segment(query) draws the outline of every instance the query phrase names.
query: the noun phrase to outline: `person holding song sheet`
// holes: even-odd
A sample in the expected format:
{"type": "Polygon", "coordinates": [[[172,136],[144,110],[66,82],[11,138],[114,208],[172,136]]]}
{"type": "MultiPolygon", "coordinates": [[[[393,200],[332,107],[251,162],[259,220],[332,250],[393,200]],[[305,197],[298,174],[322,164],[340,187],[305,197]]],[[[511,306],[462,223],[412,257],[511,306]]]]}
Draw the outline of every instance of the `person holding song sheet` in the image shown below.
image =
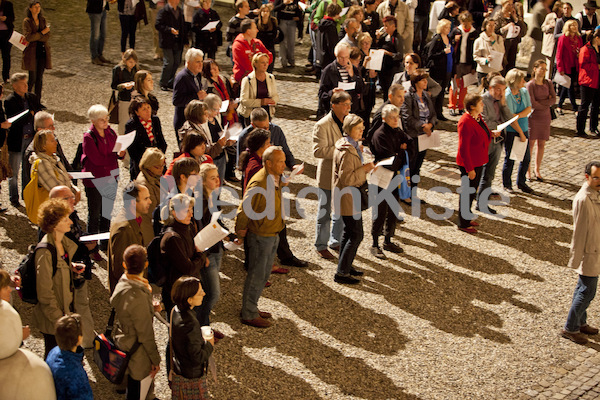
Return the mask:
{"type": "Polygon", "coordinates": [[[505,159],[502,171],[503,185],[506,191],[513,194],[512,181],[511,177],[515,159],[515,154],[511,154],[515,145],[515,139],[525,144],[526,148],[524,155],[520,163],[517,178],[517,187],[525,193],[533,193],[533,190],[526,183],[526,174],[528,170],[530,161],[530,151],[527,145],[528,137],[528,117],[532,110],[531,100],[528,91],[525,87],[525,73],[517,69],[511,69],[506,76],[506,82],[508,86],[505,93],[507,104],[511,112],[519,117],[518,122],[523,133],[518,133],[511,125],[506,128],[507,135],[505,142],[505,159]]]}

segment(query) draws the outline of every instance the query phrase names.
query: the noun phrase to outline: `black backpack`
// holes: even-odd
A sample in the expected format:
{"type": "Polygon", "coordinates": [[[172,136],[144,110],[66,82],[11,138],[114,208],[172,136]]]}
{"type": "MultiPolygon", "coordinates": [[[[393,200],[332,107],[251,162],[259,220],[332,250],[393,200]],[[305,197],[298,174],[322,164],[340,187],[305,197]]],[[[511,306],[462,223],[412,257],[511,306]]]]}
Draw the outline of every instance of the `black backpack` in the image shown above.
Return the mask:
{"type": "Polygon", "coordinates": [[[164,236],[168,232],[173,232],[171,228],[167,228],[158,235],[154,237],[147,247],[147,254],[149,266],[148,267],[148,281],[160,287],[164,286],[167,280],[169,274],[169,270],[164,261],[164,257],[161,251],[161,242],[164,236]]]}
{"type": "Polygon", "coordinates": [[[53,269],[52,276],[53,278],[57,271],[57,252],[54,245],[45,242],[43,243],[39,243],[35,246],[31,245],[28,250],[28,252],[21,262],[17,270],[21,278],[20,296],[24,302],[32,304],[37,304],[38,302],[36,282],[37,282],[35,255],[38,249],[48,249],[52,256],[52,263],[53,269]]]}

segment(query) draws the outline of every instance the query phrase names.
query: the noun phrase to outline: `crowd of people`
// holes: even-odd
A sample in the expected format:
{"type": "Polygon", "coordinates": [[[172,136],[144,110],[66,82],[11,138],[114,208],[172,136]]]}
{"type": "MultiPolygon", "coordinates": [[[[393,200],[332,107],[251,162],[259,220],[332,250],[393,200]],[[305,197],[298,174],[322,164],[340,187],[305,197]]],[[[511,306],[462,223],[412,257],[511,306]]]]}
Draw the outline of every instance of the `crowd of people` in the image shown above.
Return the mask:
{"type": "MultiPolygon", "coordinates": [[[[427,150],[421,140],[435,135],[446,108],[451,116],[459,116],[456,164],[462,176],[457,226],[462,233],[477,234],[472,205],[482,213],[497,214],[488,202],[514,192],[512,178],[515,161],[519,163],[515,187],[527,194],[534,193],[527,181],[542,180],[542,160],[552,118],[562,114],[567,95],[577,113],[577,135],[584,137],[589,108],[591,136],[598,136],[600,33],[593,0],[574,18],[570,4],[545,0],[534,3],[532,26],[526,27],[522,3],[504,0],[498,6],[485,0],[448,1],[440,14],[433,37],[428,38],[431,1],[317,0],[308,5],[298,0],[236,1],[235,14],[225,25],[209,0],[193,5],[175,0],[144,1],[118,0],[122,59],[112,70],[113,97],[110,107],[91,105],[87,115],[90,122],[73,161],[65,157],[53,119],[41,101],[44,69],[50,68],[50,25],[38,0],[30,1],[22,27],[27,41],[21,72],[10,74],[10,37],[15,17],[10,1],[0,0],[0,46],[3,62],[3,80],[14,89],[0,108],[0,134],[3,174],[8,179],[10,204],[22,210],[22,197],[30,220],[39,227],[40,245],[34,250],[38,300],[31,321],[44,337],[45,358],[52,371],[58,398],[93,398],[81,364],[82,348],[91,348],[94,335],[87,285],[94,263],[107,259],[109,298],[116,315],[115,342],[122,351],[133,350],[125,381],[115,390],[126,392],[128,399],[139,399],[142,380],[159,372],[160,359],[152,325],[155,312],[164,311],[171,328],[166,367],[172,372],[173,398],[204,399],[213,346],[225,336],[217,330],[204,334],[221,293],[219,273],[226,248],[243,248],[245,276],[240,315],[241,323],[262,329],[272,325],[271,314],[257,306],[272,273],[287,274],[290,267],[303,268],[309,265],[291,252],[282,205],[290,171],[302,172],[287,141],[283,130],[272,121],[280,101],[273,68],[278,48],[282,68],[296,67],[295,40],[303,37],[305,17],[311,44],[305,73],[318,76],[317,118],[312,135],[319,203],[314,245],[319,258],[338,261],[334,282],[357,285],[364,274],[353,262],[364,235],[362,211],[372,211],[370,255],[379,259],[405,250],[394,239],[402,204],[410,207],[422,204],[417,189],[427,150]],[[156,115],[159,108],[151,72],[140,68],[135,47],[137,22],[149,16],[154,28],[154,59],[163,59],[159,90],[172,93],[173,127],[178,148],[170,149],[165,138],[173,130],[156,115]],[[198,232],[217,224],[226,230],[216,202],[225,180],[242,192],[233,231],[206,249],[194,242],[198,232]],[[520,41],[529,34],[535,46],[528,70],[515,67],[520,41]],[[87,203],[87,224],[83,224],[74,208],[83,195],[71,173],[80,171],[93,175],[82,179],[87,203]],[[503,195],[491,188],[503,149],[505,154],[502,175],[503,195]],[[232,74],[228,78],[214,57],[222,50],[232,59],[232,74]],[[120,135],[133,131],[134,141],[124,150],[115,149],[120,135]],[[129,182],[119,194],[120,163],[129,168],[129,182]],[[372,49],[383,51],[381,68],[372,67],[372,49]],[[108,240],[82,241],[82,235],[108,233],[108,240]],[[242,125],[235,141],[227,135],[228,129],[242,125]],[[389,178],[376,185],[369,181],[376,173],[389,178]],[[384,101],[379,109],[373,110],[380,92],[384,101]],[[371,199],[377,195],[386,198],[373,206],[371,199]],[[534,150],[536,157],[532,173],[529,161],[534,150]],[[124,207],[112,209],[120,196],[124,207]],[[225,43],[220,31],[226,26],[225,43]],[[521,156],[512,154],[524,146],[521,156]],[[577,108],[577,89],[582,97],[577,108]]],[[[90,18],[90,53],[92,64],[111,64],[103,55],[108,8],[116,1],[88,0],[86,10],[90,18]]],[[[598,333],[585,322],[585,306],[578,305],[562,336],[583,343],[582,333],[598,333]]],[[[0,271],[2,300],[10,301],[10,289],[21,281],[0,271]]],[[[597,191],[598,164],[585,169],[589,187],[597,191]]]]}

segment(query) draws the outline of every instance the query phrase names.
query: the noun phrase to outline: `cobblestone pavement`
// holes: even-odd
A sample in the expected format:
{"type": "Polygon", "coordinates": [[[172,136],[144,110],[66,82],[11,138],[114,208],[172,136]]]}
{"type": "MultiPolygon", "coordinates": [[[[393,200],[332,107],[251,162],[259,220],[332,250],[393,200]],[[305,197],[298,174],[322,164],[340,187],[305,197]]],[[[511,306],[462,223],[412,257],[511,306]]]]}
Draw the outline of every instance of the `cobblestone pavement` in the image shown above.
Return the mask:
{"type": "MultiPolygon", "coordinates": [[[[537,195],[512,194],[509,205],[498,206],[505,219],[479,215],[483,224],[477,237],[459,233],[452,221],[435,221],[429,213],[455,208],[459,196],[426,190],[438,185],[456,190],[459,176],[455,163],[457,141],[456,118],[440,125],[443,146],[429,151],[423,168],[420,195],[428,202],[427,214],[419,217],[406,208],[405,221],[396,233],[406,253],[379,262],[369,255],[371,214],[364,213],[365,238],[357,256],[357,266],[366,271],[362,284],[352,289],[332,283],[336,264],[322,260],[313,253],[314,220],[303,220],[294,212],[286,223],[293,251],[312,265],[305,272],[294,269],[288,276],[272,276],[273,286],[264,292],[259,306],[275,315],[275,327],[260,332],[239,323],[239,307],[244,276],[240,252],[227,253],[222,264],[222,296],[215,310],[213,325],[227,335],[214,352],[219,369],[219,383],[211,386],[211,397],[222,399],[499,399],[600,398],[600,341],[594,338],[583,348],[557,336],[566,315],[576,278],[574,272],[565,270],[571,233],[571,200],[583,182],[583,167],[589,159],[600,157],[600,141],[576,137],[574,112],[566,111],[565,116],[552,122],[552,137],[547,146],[542,171],[545,181],[530,183],[537,195]]],[[[51,45],[54,68],[45,74],[43,102],[55,116],[60,139],[68,156],[72,157],[88,122],[85,116],[90,104],[109,102],[111,67],[91,65],[88,48],[89,24],[84,2],[73,0],[45,0],[41,6],[52,25],[51,45]]],[[[318,81],[302,72],[308,48],[308,38],[297,50],[296,68],[282,69],[278,60],[275,70],[281,100],[274,121],[282,127],[298,160],[305,162],[306,171],[292,187],[292,193],[315,185],[316,161],[312,155],[312,138],[318,81]]],[[[22,210],[11,209],[0,217],[0,255],[5,267],[13,271],[37,232],[26,220],[22,210]]],[[[108,317],[105,262],[94,271],[90,294],[97,331],[102,329],[108,317]]],[[[150,28],[142,26],[138,31],[136,48],[143,68],[151,70],[157,83],[161,64],[152,59],[150,28]]],[[[170,94],[157,90],[162,124],[169,146],[169,158],[175,145],[170,94]]],[[[115,6],[109,13],[109,31],[104,56],[116,62],[120,56],[118,45],[120,30],[115,6]]],[[[96,368],[86,360],[86,367],[97,399],[118,398],[96,368]]],[[[169,398],[163,363],[156,384],[157,397],[169,398]]],[[[316,213],[316,196],[309,195],[306,200],[292,199],[312,216],[316,213]]],[[[161,355],[167,340],[166,329],[158,323],[154,325],[161,355]]],[[[41,355],[43,346],[38,331],[24,345],[41,355]]],[[[15,305],[27,324],[30,320],[31,309],[17,301],[15,305]]],[[[18,21],[24,14],[25,0],[14,1],[18,21]]],[[[220,48],[218,60],[227,74],[231,67],[220,48]]],[[[19,71],[20,53],[13,48],[13,72],[19,71]]],[[[232,14],[230,8],[218,6],[223,22],[232,14]]],[[[590,308],[590,320],[597,321],[598,300],[590,308]]],[[[8,204],[6,182],[0,200],[8,204]]],[[[128,180],[128,170],[122,167],[122,183],[128,180]]],[[[77,207],[85,220],[85,201],[77,207]]]]}

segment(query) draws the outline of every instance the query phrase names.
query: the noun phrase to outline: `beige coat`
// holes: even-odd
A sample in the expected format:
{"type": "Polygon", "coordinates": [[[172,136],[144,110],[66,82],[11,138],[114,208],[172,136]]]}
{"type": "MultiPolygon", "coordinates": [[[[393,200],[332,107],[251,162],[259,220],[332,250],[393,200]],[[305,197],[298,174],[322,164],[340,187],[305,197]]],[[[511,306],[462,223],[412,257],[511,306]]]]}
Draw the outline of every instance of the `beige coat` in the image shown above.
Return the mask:
{"type": "Polygon", "coordinates": [[[489,67],[487,60],[490,54],[490,50],[495,50],[505,55],[504,39],[500,35],[496,35],[496,40],[493,45],[489,36],[483,31],[475,41],[473,51],[474,60],[477,64],[476,71],[481,73],[500,72],[489,67]]]}
{"type": "Polygon", "coordinates": [[[556,41],[554,37],[554,31],[556,24],[557,17],[556,13],[552,12],[547,14],[544,21],[541,26],[541,29],[543,33],[542,46],[541,53],[547,57],[554,58],[556,45],[556,41]]]}
{"type": "Polygon", "coordinates": [[[123,266],[123,254],[126,248],[133,244],[138,244],[147,247],[154,237],[154,233],[151,221],[146,217],[142,217],[142,222],[141,227],[135,220],[127,220],[124,209],[111,221],[110,232],[110,237],[108,247],[108,275],[111,294],[124,271],[123,266]]]}
{"type": "MultiPolygon", "coordinates": [[[[261,99],[257,99],[257,81],[255,75],[255,70],[242,79],[240,94],[240,103],[236,111],[243,117],[248,118],[253,109],[261,107],[261,99]]],[[[275,103],[279,103],[279,97],[277,92],[276,83],[274,75],[267,73],[266,82],[269,96],[275,103]]]]}
{"type": "Polygon", "coordinates": [[[366,182],[366,174],[356,148],[345,137],[340,139],[336,142],[333,162],[334,162],[332,183],[334,192],[332,198],[332,207],[335,213],[344,216],[350,216],[361,213],[361,199],[357,190],[354,196],[346,192],[342,193],[340,190],[349,187],[359,187],[366,182]]]}
{"type": "Polygon", "coordinates": [[[342,133],[334,120],[331,112],[330,112],[314,125],[312,136],[313,140],[313,153],[315,157],[319,159],[317,169],[317,185],[320,189],[331,190],[332,186],[332,178],[333,158],[336,142],[342,138],[342,133]]]}
{"type": "Polygon", "coordinates": [[[569,267],[577,270],[578,274],[590,277],[596,277],[600,275],[600,195],[598,191],[591,190],[586,182],[578,192],[573,201],[573,217],[574,223],[570,254],[569,267]]]}
{"type": "Polygon", "coordinates": [[[156,208],[160,203],[161,199],[160,184],[160,177],[153,176],[151,172],[144,168],[141,168],[140,172],[137,177],[135,181],[140,184],[144,186],[148,189],[150,194],[151,204],[149,209],[149,213],[144,216],[150,221],[152,221],[152,214],[156,208]]]}
{"type": "Polygon", "coordinates": [[[153,320],[154,312],[152,304],[152,293],[144,283],[136,280],[130,280],[126,276],[122,276],[117,285],[113,294],[110,299],[110,303],[116,312],[116,319],[114,337],[117,346],[121,349],[127,351],[131,349],[136,342],[140,343],[139,348],[131,357],[128,367],[128,373],[133,379],[141,380],[149,375],[152,365],[160,365],[161,359],[156,345],[153,327],[153,320]]]}
{"type": "MultiPolygon", "coordinates": [[[[71,313],[71,305],[74,300],[72,282],[72,271],[69,265],[62,259],[60,254],[57,254],[57,270],[53,277],[52,255],[49,249],[42,249],[37,252],[35,257],[36,269],[36,285],[38,301],[34,308],[32,317],[33,323],[42,333],[55,335],[55,322],[65,315],[71,313]]],[[[67,237],[63,237],[62,242],[64,249],[68,254],[71,261],[77,249],[77,245],[67,237]]],[[[56,247],[54,236],[50,234],[46,234],[42,239],[40,243],[48,243],[56,247]]]]}

